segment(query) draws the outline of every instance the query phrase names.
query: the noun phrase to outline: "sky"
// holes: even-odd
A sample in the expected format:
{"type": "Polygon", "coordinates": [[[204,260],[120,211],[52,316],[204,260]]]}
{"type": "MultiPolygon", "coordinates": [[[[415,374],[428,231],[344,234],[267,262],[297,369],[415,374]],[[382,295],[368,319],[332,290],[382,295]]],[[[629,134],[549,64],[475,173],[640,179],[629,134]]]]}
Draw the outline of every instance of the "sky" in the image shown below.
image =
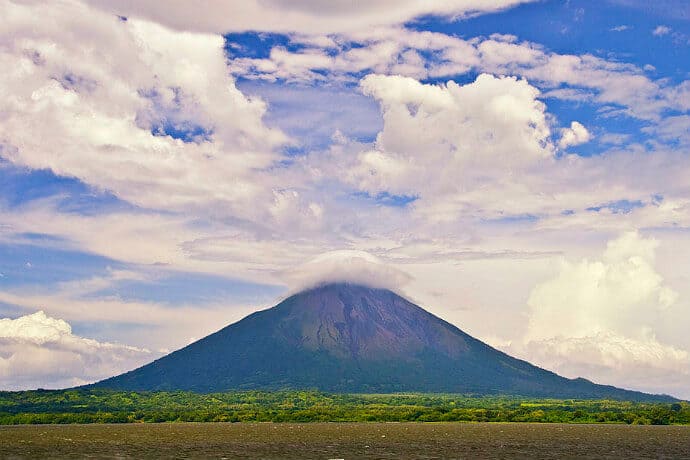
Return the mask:
{"type": "Polygon", "coordinates": [[[393,289],[435,314],[497,348],[568,377],[690,399],[690,37],[690,6],[686,1],[372,0],[367,2],[295,0],[207,1],[202,9],[188,2],[82,0],[46,2],[0,0],[0,201],[0,389],[60,388],[91,382],[137,367],[318,282],[343,279],[393,289]]]}

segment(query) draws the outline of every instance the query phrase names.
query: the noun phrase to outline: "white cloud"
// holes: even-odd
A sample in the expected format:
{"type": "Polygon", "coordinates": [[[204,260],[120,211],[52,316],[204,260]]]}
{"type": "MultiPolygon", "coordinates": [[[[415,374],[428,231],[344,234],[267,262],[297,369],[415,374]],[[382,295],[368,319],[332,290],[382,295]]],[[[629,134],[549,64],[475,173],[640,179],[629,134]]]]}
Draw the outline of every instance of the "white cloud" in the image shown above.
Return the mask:
{"type": "Polygon", "coordinates": [[[652,32],[653,35],[658,36],[663,36],[668,34],[672,31],[671,30],[668,26],[662,25],[658,25],[652,32]]]}
{"type": "Polygon", "coordinates": [[[676,116],[670,116],[665,119],[664,122],[655,127],[643,128],[643,131],[655,134],[660,138],[664,140],[677,142],[682,147],[690,148],[690,115],[680,115],[676,116]]]}
{"type": "MultiPolygon", "coordinates": [[[[330,155],[315,155],[310,158],[311,164],[324,177],[340,177],[345,184],[373,196],[384,193],[418,197],[409,207],[414,213],[406,219],[419,218],[415,224],[425,228],[424,222],[455,222],[462,217],[469,219],[489,219],[520,218],[542,220],[548,217],[567,218],[562,213],[566,210],[592,214],[591,209],[624,200],[648,203],[662,190],[671,195],[684,192],[665,181],[662,185],[658,180],[666,172],[674,176],[690,165],[680,157],[669,157],[663,162],[642,152],[623,152],[589,158],[572,155],[555,156],[550,127],[553,120],[540,100],[540,91],[524,80],[482,74],[475,82],[467,84],[425,85],[411,78],[396,76],[369,75],[362,80],[361,88],[379,102],[385,124],[373,147],[366,146],[354,155],[337,146],[330,155]],[[638,169],[640,164],[648,164],[632,181],[631,170],[638,169]]],[[[582,143],[592,137],[589,131],[577,121],[561,133],[560,147],[582,143]]]]}
{"type": "MultiPolygon", "coordinates": [[[[653,156],[643,146],[610,151],[598,156],[582,157],[571,154],[555,156],[551,133],[552,118],[539,98],[539,90],[524,80],[482,74],[475,82],[467,84],[425,85],[410,77],[374,75],[366,76],[361,83],[362,90],[376,99],[381,107],[384,125],[373,147],[366,146],[354,155],[339,146],[334,147],[330,155],[312,155],[310,165],[324,177],[338,177],[346,185],[374,196],[381,194],[405,195],[419,198],[409,206],[414,214],[404,216],[407,220],[419,218],[416,228],[424,228],[428,222],[456,222],[463,217],[469,219],[523,218],[538,221],[537,225],[557,224],[588,225],[616,224],[619,228],[631,225],[681,225],[688,220],[655,198],[662,194],[668,202],[683,203],[687,194],[681,178],[690,168],[687,156],[677,151],[657,150],[653,156]],[[640,209],[626,210],[626,216],[607,217],[619,211],[616,203],[636,203],[640,209]]],[[[575,122],[562,130],[558,146],[564,149],[590,140],[593,136],[581,123],[575,122]]],[[[669,133],[682,133],[684,120],[680,117],[677,123],[670,123],[666,128],[669,133]]]]}
{"type": "Polygon", "coordinates": [[[8,70],[0,76],[0,111],[3,115],[0,131],[4,158],[18,165],[36,169],[49,169],[61,176],[75,177],[99,190],[108,190],[120,198],[142,207],[171,210],[209,208],[253,220],[270,218],[256,202],[273,199],[276,177],[259,172],[282,158],[275,150],[288,140],[283,133],[265,126],[262,120],[267,107],[261,99],[247,97],[238,90],[227,71],[223,37],[213,35],[176,32],[156,24],[139,20],[120,21],[117,17],[72,2],[44,4],[39,15],[30,4],[5,3],[3,27],[0,33],[0,63],[8,70]],[[171,131],[186,132],[190,143],[164,134],[171,131]],[[84,35],[89,36],[89,46],[84,45],[84,35]]]}
{"type": "Polygon", "coordinates": [[[673,108],[679,111],[690,111],[690,80],[685,80],[684,82],[673,88],[668,91],[668,98],[674,102],[673,108]]]}
{"type": "Polygon", "coordinates": [[[372,193],[387,192],[395,194],[419,195],[423,198],[462,191],[471,192],[490,176],[507,175],[550,158],[554,150],[548,140],[550,132],[545,115],[545,106],[536,99],[540,92],[523,80],[480,75],[475,82],[461,86],[451,81],[444,85],[424,85],[411,78],[395,76],[369,75],[361,81],[362,90],[373,97],[380,103],[385,125],[377,137],[374,149],[360,153],[355,164],[349,168],[348,181],[360,189],[372,193]]]}
{"type": "Polygon", "coordinates": [[[496,41],[501,42],[513,43],[517,42],[518,38],[516,35],[510,34],[508,34],[492,33],[489,38],[496,41]]]}
{"type": "MultiPolygon", "coordinates": [[[[417,79],[432,78],[453,78],[471,71],[523,77],[546,91],[553,97],[571,98],[574,92],[588,95],[587,101],[601,105],[610,104],[619,107],[618,114],[657,122],[663,117],[665,109],[674,108],[678,105],[677,91],[683,86],[666,79],[651,80],[646,69],[632,64],[602,58],[589,54],[577,55],[559,54],[548,50],[539,44],[514,40],[512,36],[495,35],[465,39],[427,31],[415,31],[400,27],[383,27],[330,35],[316,35],[293,34],[288,37],[294,44],[301,45],[297,50],[289,50],[282,45],[275,47],[267,58],[237,58],[230,62],[231,71],[246,78],[308,82],[322,82],[355,81],[363,73],[410,76],[417,79]],[[328,44],[323,48],[319,39],[328,39],[328,44]]],[[[675,40],[682,42],[686,38],[676,33],[675,40]]]]}
{"type": "MultiPolygon", "coordinates": [[[[642,152],[620,152],[589,159],[567,156],[556,161],[550,158],[553,147],[548,140],[549,116],[536,88],[522,80],[484,75],[471,84],[424,85],[410,78],[374,75],[363,80],[362,87],[379,101],[386,123],[375,145],[339,144],[328,154],[317,153],[295,161],[292,167],[273,174],[283,187],[263,185],[264,175],[249,175],[263,200],[248,201],[243,208],[219,211],[214,207],[203,208],[200,213],[255,217],[254,226],[243,223],[211,222],[199,226],[194,213],[184,216],[161,212],[119,212],[107,215],[87,216],[57,212],[57,204],[41,204],[0,214],[0,221],[15,234],[46,231],[45,222],[51,221],[51,232],[72,242],[75,247],[134,263],[162,263],[178,269],[208,272],[253,279],[272,274],[322,252],[339,247],[350,247],[349,242],[403,228],[414,228],[422,239],[443,231],[433,226],[441,219],[467,227],[474,218],[494,218],[531,213],[542,217],[542,229],[598,223],[628,225],[627,221],[608,219],[604,213],[584,212],[587,208],[622,199],[649,201],[651,196],[662,192],[667,197],[661,205],[646,208],[645,224],[671,223],[683,225],[683,177],[689,166],[682,154],[649,156],[642,152]],[[413,210],[378,209],[362,203],[338,203],[338,194],[350,193],[356,191],[399,193],[421,197],[408,208],[413,210]],[[574,217],[560,215],[565,208],[584,211],[574,217]],[[337,179],[345,183],[329,189],[337,179]]],[[[442,230],[455,235],[459,231],[449,225],[442,230]]],[[[201,191],[200,203],[208,203],[209,197],[201,191]]],[[[151,196],[143,194],[139,200],[151,200],[151,196]]],[[[637,211],[628,217],[638,218],[641,214],[637,211]]]]}
{"type": "Polygon", "coordinates": [[[669,313],[683,318],[682,311],[670,312],[676,305],[679,294],[666,285],[654,266],[657,241],[634,232],[628,232],[609,242],[600,260],[564,261],[555,277],[536,286],[529,295],[529,325],[521,343],[513,343],[509,349],[538,364],[571,377],[582,376],[601,383],[607,383],[650,391],[661,391],[663,378],[673,382],[675,391],[686,392],[681,385],[690,383],[690,355],[688,351],[666,343],[655,335],[659,324],[669,313]]]}
{"type": "Polygon", "coordinates": [[[358,284],[376,288],[383,288],[398,291],[412,279],[409,275],[397,269],[385,264],[382,260],[364,251],[346,250],[340,250],[322,254],[305,263],[284,272],[283,277],[294,292],[328,283],[341,282],[358,284]]]}
{"type": "Polygon", "coordinates": [[[10,240],[24,233],[46,232],[45,222],[51,221],[50,233],[65,239],[71,246],[122,261],[145,264],[165,264],[171,268],[220,274],[258,281],[280,282],[274,274],[327,250],[366,244],[367,239],[389,234],[421,254],[439,252],[435,245],[411,246],[405,229],[413,229],[418,238],[440,244],[434,237],[453,234],[442,244],[451,248],[457,235],[475,231],[476,219],[496,219],[507,216],[534,213],[542,217],[541,229],[598,225],[629,225],[628,219],[639,219],[640,211],[614,219],[602,213],[585,212],[586,208],[621,199],[651,201],[651,195],[664,191],[666,201],[646,208],[644,221],[648,226],[668,221],[681,226],[685,220],[682,178],[689,168],[682,155],[653,157],[625,152],[589,159],[567,156],[556,161],[548,156],[553,148],[548,141],[548,115],[536,89],[523,80],[485,75],[468,85],[425,85],[404,77],[371,76],[364,80],[366,91],[379,100],[386,124],[374,146],[349,143],[335,145],[327,155],[319,152],[294,162],[286,183],[300,186],[267,190],[262,209],[265,218],[252,227],[242,223],[212,222],[199,226],[194,215],[134,211],[92,216],[61,212],[56,202],[36,202],[24,208],[0,211],[0,224],[10,240]],[[338,195],[353,191],[399,193],[421,196],[406,209],[382,208],[359,202],[338,203],[338,195]],[[573,216],[560,215],[565,208],[583,211],[573,216]],[[330,188],[338,178],[345,183],[336,188],[330,188]],[[442,227],[437,227],[440,220],[448,222],[442,227]]]}
{"type": "MultiPolygon", "coordinates": [[[[202,304],[172,306],[163,302],[132,300],[124,300],[116,296],[90,295],[97,292],[97,288],[113,283],[111,278],[106,280],[96,277],[90,279],[67,283],[41,291],[18,289],[0,291],[0,302],[29,311],[40,308],[52,315],[59,316],[69,321],[83,321],[103,324],[143,326],[164,336],[158,338],[164,347],[178,347],[185,344],[180,341],[180,333],[210,333],[226,325],[230,320],[237,320],[257,307],[256,305],[238,305],[228,301],[218,301],[202,304]]],[[[147,337],[132,337],[137,335],[136,330],[128,343],[147,343],[147,337]]]]}
{"type": "MultiPolygon", "coordinates": [[[[156,282],[157,278],[169,275],[164,267],[140,267],[136,270],[109,270],[103,275],[42,286],[18,287],[6,287],[0,291],[0,303],[13,306],[18,311],[32,312],[41,309],[49,318],[38,322],[35,316],[29,315],[22,320],[4,320],[6,335],[14,337],[22,337],[25,341],[31,338],[41,346],[41,340],[55,339],[64,342],[69,326],[65,321],[89,324],[97,337],[108,336],[107,340],[158,350],[164,349],[171,350],[187,345],[190,337],[200,338],[244,317],[259,308],[271,306],[278,298],[267,299],[259,297],[255,302],[239,302],[235,299],[210,298],[194,302],[183,302],[173,305],[164,301],[124,299],[118,295],[120,281],[156,282]],[[108,291],[116,294],[106,294],[101,291],[108,291]]],[[[156,357],[154,353],[146,355],[151,359],[156,357]]]]}
{"type": "Polygon", "coordinates": [[[159,356],[159,354],[144,349],[118,344],[98,341],[74,335],[68,322],[47,316],[43,311],[13,319],[6,318],[0,319],[0,389],[9,390],[44,387],[55,388],[78,385],[88,383],[135,368],[159,356]]]}
{"type": "Polygon", "coordinates": [[[643,238],[632,231],[609,243],[601,259],[595,261],[583,260],[574,264],[565,261],[558,276],[534,289],[528,302],[531,308],[529,340],[558,336],[580,337],[613,330],[620,333],[627,333],[629,325],[626,321],[637,321],[635,312],[661,311],[671,306],[675,300],[676,294],[663,284],[662,277],[655,272],[653,265],[657,241],[643,238]]]}
{"type": "MultiPolygon", "coordinates": [[[[407,76],[418,78],[450,78],[473,71],[524,77],[546,88],[567,87],[590,93],[590,100],[601,104],[614,104],[622,106],[624,114],[648,120],[658,120],[663,109],[676,105],[675,86],[664,80],[653,81],[646,76],[644,70],[634,65],[604,59],[590,55],[567,55],[551,52],[536,43],[518,42],[509,36],[493,35],[488,39],[481,37],[466,39],[425,31],[413,31],[405,28],[385,27],[335,35],[327,49],[315,45],[314,36],[291,35],[292,42],[307,46],[291,52],[283,47],[275,47],[268,58],[238,58],[229,63],[233,73],[249,78],[310,82],[325,81],[352,80],[361,72],[407,76]]],[[[560,93],[552,92],[554,98],[560,93]]]]}
{"type": "Polygon", "coordinates": [[[563,128],[561,131],[561,137],[559,141],[559,146],[561,149],[565,149],[571,146],[579,145],[588,142],[592,137],[589,131],[580,123],[574,120],[569,128],[563,128]]]}
{"type": "Polygon", "coordinates": [[[257,94],[269,101],[270,106],[266,119],[266,123],[274,123],[293,136],[300,147],[311,149],[324,146],[329,142],[336,131],[349,138],[371,138],[381,129],[381,120],[377,104],[369,98],[359,93],[346,88],[339,89],[327,86],[283,85],[260,82],[243,82],[240,87],[244,93],[257,94]]]}
{"type": "Polygon", "coordinates": [[[256,31],[301,32],[305,31],[329,33],[365,29],[381,25],[400,24],[424,15],[437,15],[449,17],[463,17],[502,10],[531,0],[444,0],[431,2],[415,0],[375,0],[364,2],[353,2],[346,0],[324,2],[308,0],[247,0],[240,2],[231,2],[216,0],[205,2],[203,8],[184,2],[177,1],[169,2],[164,9],[155,1],[132,1],[90,0],[91,3],[115,14],[147,18],[176,29],[216,33],[235,31],[256,31]]]}
{"type": "Polygon", "coordinates": [[[601,144],[618,145],[623,145],[627,143],[630,139],[632,135],[625,133],[606,133],[599,136],[598,140],[601,144]]]}
{"type": "Polygon", "coordinates": [[[687,384],[690,380],[689,371],[690,359],[687,351],[661,343],[651,334],[643,339],[635,339],[610,333],[601,333],[585,337],[559,337],[530,342],[525,345],[501,347],[509,352],[518,353],[543,367],[570,378],[585,377],[598,383],[612,384],[619,387],[655,393],[663,393],[682,398],[688,398],[687,384]]]}
{"type": "Polygon", "coordinates": [[[162,212],[147,212],[122,210],[101,214],[89,214],[71,213],[58,209],[59,203],[54,200],[39,200],[23,207],[10,209],[0,206],[0,241],[6,244],[26,244],[37,245],[37,241],[26,240],[25,234],[49,234],[55,239],[44,243],[56,248],[93,253],[128,264],[160,266],[164,269],[212,274],[249,280],[261,283],[278,283],[279,279],[274,276],[275,271],[301,263],[308,258],[330,249],[343,239],[332,222],[340,221],[343,225],[352,221],[354,209],[328,207],[329,229],[336,233],[331,236],[319,228],[325,211],[317,206],[303,207],[289,191],[276,192],[275,200],[265,210],[273,215],[265,226],[209,220],[201,226],[197,216],[162,212]],[[268,233],[269,226],[284,225],[279,234],[268,233]],[[302,218],[290,213],[303,212],[302,218]],[[50,228],[46,228],[46,222],[50,222],[50,228]]]}

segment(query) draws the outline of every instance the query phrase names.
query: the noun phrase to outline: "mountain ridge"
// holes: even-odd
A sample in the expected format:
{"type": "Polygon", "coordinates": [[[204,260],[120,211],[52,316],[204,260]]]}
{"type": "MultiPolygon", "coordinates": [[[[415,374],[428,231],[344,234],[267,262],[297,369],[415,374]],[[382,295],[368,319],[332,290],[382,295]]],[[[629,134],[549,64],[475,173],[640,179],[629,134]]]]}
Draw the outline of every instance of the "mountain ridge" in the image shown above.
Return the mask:
{"type": "Polygon", "coordinates": [[[492,394],[510,394],[526,396],[566,398],[602,398],[644,400],[673,400],[670,396],[649,394],[593,383],[585,379],[568,379],[497,350],[390,290],[347,283],[330,283],[314,287],[290,296],[272,308],[255,312],[235,323],[138,369],[96,383],[90,386],[126,390],[188,390],[202,392],[241,390],[315,389],[332,392],[364,393],[421,392],[492,394]]]}

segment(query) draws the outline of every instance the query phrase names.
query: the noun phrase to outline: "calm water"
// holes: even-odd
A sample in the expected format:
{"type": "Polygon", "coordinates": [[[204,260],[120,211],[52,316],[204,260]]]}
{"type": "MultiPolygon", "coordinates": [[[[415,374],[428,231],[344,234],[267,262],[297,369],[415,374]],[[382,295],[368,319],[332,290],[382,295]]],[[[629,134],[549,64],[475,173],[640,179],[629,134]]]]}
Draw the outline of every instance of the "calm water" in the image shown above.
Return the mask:
{"type": "Polygon", "coordinates": [[[0,457],[5,458],[244,458],[344,459],[363,458],[418,458],[422,459],[449,458],[690,458],[690,426],[569,425],[553,424],[364,423],[266,424],[169,423],[164,424],[92,425],[0,426],[0,457]]]}

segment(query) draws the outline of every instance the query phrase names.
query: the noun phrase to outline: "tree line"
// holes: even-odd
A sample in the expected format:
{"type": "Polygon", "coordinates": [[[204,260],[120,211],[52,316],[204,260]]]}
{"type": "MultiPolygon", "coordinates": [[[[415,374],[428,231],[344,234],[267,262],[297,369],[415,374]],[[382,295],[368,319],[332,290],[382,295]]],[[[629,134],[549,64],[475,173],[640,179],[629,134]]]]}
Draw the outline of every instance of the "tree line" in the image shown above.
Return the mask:
{"type": "Polygon", "coordinates": [[[97,389],[72,389],[68,390],[42,390],[15,392],[0,392],[0,424],[130,423],[153,422],[447,422],[528,422],[650,424],[660,425],[677,424],[690,424],[690,403],[681,401],[670,403],[575,399],[562,400],[525,398],[517,396],[498,396],[438,394],[331,394],[318,391],[239,391],[205,394],[177,391],[144,392],[116,391],[97,389]]]}

